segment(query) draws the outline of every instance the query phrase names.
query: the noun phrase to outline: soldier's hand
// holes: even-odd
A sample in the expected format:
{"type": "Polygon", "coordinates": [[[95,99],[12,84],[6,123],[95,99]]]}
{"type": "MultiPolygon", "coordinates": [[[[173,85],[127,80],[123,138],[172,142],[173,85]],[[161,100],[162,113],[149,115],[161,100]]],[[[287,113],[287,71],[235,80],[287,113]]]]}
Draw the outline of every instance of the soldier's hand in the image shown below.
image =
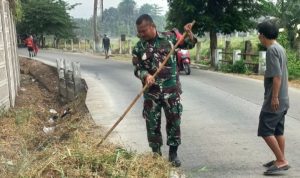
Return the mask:
{"type": "Polygon", "coordinates": [[[188,33],[191,33],[192,27],[192,23],[189,23],[184,26],[184,30],[188,33]]]}
{"type": "Polygon", "coordinates": [[[184,29],[188,35],[190,39],[190,40],[194,40],[194,37],[192,31],[192,23],[189,23],[185,25],[184,28],[184,29]]]}
{"type": "Polygon", "coordinates": [[[155,82],[155,80],[153,76],[149,74],[148,74],[145,79],[145,83],[149,86],[153,85],[155,82]]]}

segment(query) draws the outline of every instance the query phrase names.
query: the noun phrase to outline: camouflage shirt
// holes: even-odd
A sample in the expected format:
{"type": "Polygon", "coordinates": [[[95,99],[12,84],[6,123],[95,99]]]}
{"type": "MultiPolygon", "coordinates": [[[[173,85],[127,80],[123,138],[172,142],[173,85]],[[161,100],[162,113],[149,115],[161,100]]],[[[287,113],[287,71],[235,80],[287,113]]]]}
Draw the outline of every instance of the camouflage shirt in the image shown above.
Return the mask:
{"type": "MultiPolygon", "coordinates": [[[[158,32],[156,38],[151,41],[147,41],[143,40],[138,41],[132,52],[133,56],[132,60],[134,67],[134,72],[135,76],[139,78],[142,82],[144,86],[145,77],[149,74],[154,75],[154,74],[162,63],[163,61],[177,41],[176,35],[174,31],[164,32],[162,33],[158,32]]],[[[146,90],[144,94],[144,98],[148,96],[154,98],[160,97],[162,96],[157,96],[162,94],[165,99],[181,93],[179,78],[177,70],[177,64],[175,56],[172,54],[170,58],[164,67],[156,77],[155,79],[155,83],[146,90]]],[[[194,47],[197,41],[196,37],[192,42],[188,37],[184,41],[179,47],[183,49],[190,49],[194,47]]]]}

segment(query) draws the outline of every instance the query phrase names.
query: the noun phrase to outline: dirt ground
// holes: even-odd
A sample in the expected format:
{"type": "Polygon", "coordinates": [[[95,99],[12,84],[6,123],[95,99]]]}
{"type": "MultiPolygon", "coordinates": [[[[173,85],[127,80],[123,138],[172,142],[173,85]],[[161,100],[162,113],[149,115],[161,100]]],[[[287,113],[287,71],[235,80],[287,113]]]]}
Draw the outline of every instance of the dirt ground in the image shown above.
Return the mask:
{"type": "Polygon", "coordinates": [[[96,126],[85,105],[85,93],[82,93],[75,101],[65,104],[60,103],[58,92],[58,78],[56,69],[42,64],[36,61],[25,59],[20,59],[21,73],[21,86],[19,94],[16,99],[16,106],[8,111],[0,110],[0,177],[89,177],[169,177],[170,165],[164,158],[155,158],[150,154],[142,154],[140,155],[116,145],[106,142],[99,146],[97,145],[101,139],[104,132],[102,127],[96,126]],[[58,113],[51,113],[50,110],[54,110],[58,113]],[[64,117],[62,115],[68,111],[64,117]]]}

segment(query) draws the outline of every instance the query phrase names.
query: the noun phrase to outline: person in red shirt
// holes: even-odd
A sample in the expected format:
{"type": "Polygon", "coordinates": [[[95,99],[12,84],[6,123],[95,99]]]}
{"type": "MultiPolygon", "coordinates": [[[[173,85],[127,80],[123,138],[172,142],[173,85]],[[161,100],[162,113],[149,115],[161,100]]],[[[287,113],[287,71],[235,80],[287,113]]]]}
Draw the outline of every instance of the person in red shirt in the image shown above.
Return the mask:
{"type": "Polygon", "coordinates": [[[32,35],[30,35],[25,41],[25,45],[26,45],[28,49],[29,55],[30,58],[34,56],[34,51],[33,47],[34,49],[34,44],[32,35]]]}

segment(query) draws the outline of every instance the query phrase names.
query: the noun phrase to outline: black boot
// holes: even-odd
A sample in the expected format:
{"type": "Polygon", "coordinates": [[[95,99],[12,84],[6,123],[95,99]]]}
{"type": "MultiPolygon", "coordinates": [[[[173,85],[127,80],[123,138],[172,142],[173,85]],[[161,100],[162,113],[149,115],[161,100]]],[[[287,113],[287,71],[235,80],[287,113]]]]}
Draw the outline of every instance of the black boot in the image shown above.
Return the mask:
{"type": "Polygon", "coordinates": [[[178,146],[170,146],[169,153],[169,162],[171,162],[173,166],[178,167],[182,166],[181,165],[181,162],[178,157],[177,154],[178,146]]]}
{"type": "Polygon", "coordinates": [[[161,150],[160,146],[156,146],[158,147],[150,147],[152,148],[152,152],[156,155],[162,156],[161,150]]]}

